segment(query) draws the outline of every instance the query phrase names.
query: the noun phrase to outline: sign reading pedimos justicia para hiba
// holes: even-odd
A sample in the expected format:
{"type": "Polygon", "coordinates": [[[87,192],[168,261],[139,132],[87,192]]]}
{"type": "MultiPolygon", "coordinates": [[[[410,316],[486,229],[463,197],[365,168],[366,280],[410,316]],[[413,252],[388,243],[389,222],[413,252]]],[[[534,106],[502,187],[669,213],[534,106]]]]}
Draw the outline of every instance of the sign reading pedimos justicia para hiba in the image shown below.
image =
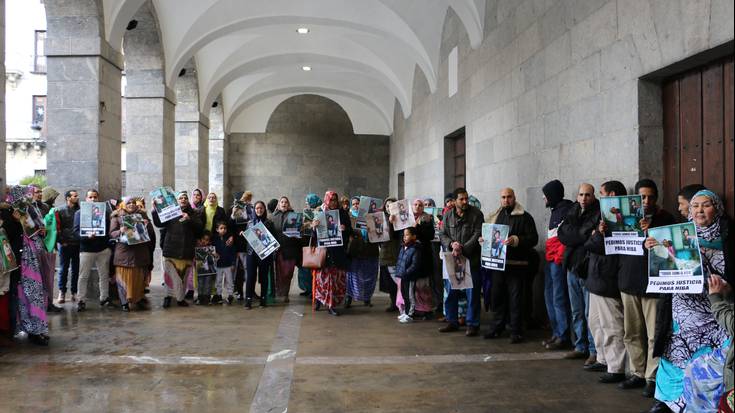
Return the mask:
{"type": "Polygon", "coordinates": [[[641,195],[624,196],[602,197],[600,200],[601,216],[607,227],[609,235],[607,233],[604,238],[605,250],[605,255],[633,255],[640,256],[644,255],[643,249],[644,235],[640,223],[644,216],[643,212],[642,199],[641,195]]]}
{"type": "Polygon", "coordinates": [[[662,293],[697,294],[703,291],[704,280],[702,268],[702,261],[695,227],[692,222],[653,228],[648,229],[648,236],[655,238],[658,244],[649,250],[648,259],[648,271],[649,279],[647,293],[662,293]]]}

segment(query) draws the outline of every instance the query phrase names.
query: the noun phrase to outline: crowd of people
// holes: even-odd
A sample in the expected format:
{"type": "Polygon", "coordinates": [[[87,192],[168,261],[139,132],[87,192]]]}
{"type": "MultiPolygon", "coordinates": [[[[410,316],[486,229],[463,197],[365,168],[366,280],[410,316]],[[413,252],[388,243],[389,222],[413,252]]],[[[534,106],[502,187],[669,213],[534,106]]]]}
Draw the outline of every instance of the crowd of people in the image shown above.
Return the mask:
{"type": "MultiPolygon", "coordinates": [[[[254,202],[251,191],[236,194],[236,202],[228,211],[218,204],[217,194],[196,190],[177,193],[181,217],[163,221],[154,207],[148,212],[143,198],[129,197],[107,202],[106,235],[80,235],[79,192],[66,191],[62,206],[56,206],[59,193],[52,188],[10,187],[0,205],[0,221],[18,265],[0,275],[0,330],[9,336],[26,334],[30,342],[43,346],[49,343],[48,313],[60,312],[67,298],[76,304],[76,311],[87,311],[89,276],[95,267],[99,276],[99,303],[102,307],[118,305],[124,311],[147,309],[155,246],[160,245],[166,294],[161,307],[239,303],[250,311],[256,302],[263,308],[278,300],[289,302],[292,277],[297,273],[300,295],[311,299],[313,309],[338,317],[358,301],[371,308],[376,287],[391,298],[387,311],[397,313],[400,324],[433,319],[445,322],[437,331],[448,334],[463,329],[468,338],[480,335],[482,310],[489,311],[484,339],[499,339],[508,330],[510,343],[522,343],[528,308],[526,293],[535,273],[544,270],[544,299],[552,335],[541,343],[546,350],[568,350],[564,358],[584,360],[583,369],[600,373],[599,383],[617,383],[621,389],[642,389],[644,397],[656,398],[650,412],[710,412],[732,407],[733,383],[733,225],[718,195],[698,184],[681,188],[677,216],[658,206],[658,186],[649,178],[636,182],[634,192],[642,197],[643,217],[639,224],[643,230],[690,220],[695,225],[702,257],[705,286],[702,294],[648,294],[648,250],[657,244],[656,238],[645,238],[643,255],[605,255],[604,236],[610,233],[602,218],[598,196],[592,184],[580,184],[574,202],[565,198],[564,184],[555,179],[541,189],[550,213],[543,256],[539,258],[537,224],[509,187],[500,191],[498,206],[485,215],[478,200],[461,187],[447,195],[439,207],[431,198],[412,201],[413,225],[396,231],[398,216],[389,213],[396,198],[387,198],[381,210],[389,226],[389,240],[378,243],[370,242],[367,230],[353,225],[359,216],[360,197],[341,197],[329,190],[321,200],[316,193],[305,196],[301,237],[285,233],[286,216],[295,209],[287,197],[254,202]],[[481,267],[482,239],[482,223],[508,225],[506,267],[501,271],[481,267]],[[338,210],[342,245],[317,249],[320,211],[338,210]],[[277,239],[280,248],[268,256],[260,257],[241,233],[260,223],[277,239]],[[472,288],[455,289],[448,278],[446,258],[452,256],[468,260],[472,288]],[[125,230],[126,215],[139,215],[149,242],[133,243],[118,242],[125,230]],[[204,277],[197,275],[197,248],[212,246],[216,257],[214,276],[204,277]],[[322,262],[317,267],[304,265],[306,258],[321,254],[322,262]],[[52,297],[58,258],[58,296],[55,304],[52,297]],[[440,208],[437,214],[427,213],[425,208],[440,208]]],[[[599,186],[599,197],[627,195],[625,184],[610,180],[599,186]]],[[[99,202],[99,192],[92,189],[84,194],[86,202],[99,202]]]]}

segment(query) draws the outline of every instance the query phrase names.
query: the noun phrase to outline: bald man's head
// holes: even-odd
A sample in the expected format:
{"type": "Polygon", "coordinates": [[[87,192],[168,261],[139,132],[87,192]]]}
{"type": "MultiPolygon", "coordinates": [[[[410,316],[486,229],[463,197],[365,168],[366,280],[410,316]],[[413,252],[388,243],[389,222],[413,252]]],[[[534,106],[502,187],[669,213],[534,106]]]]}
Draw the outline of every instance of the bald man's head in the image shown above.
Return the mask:
{"type": "Polygon", "coordinates": [[[588,208],[595,200],[595,189],[590,183],[584,183],[579,186],[577,200],[583,210],[588,208]]]}
{"type": "Polygon", "coordinates": [[[501,190],[501,207],[506,208],[511,208],[515,206],[515,194],[513,188],[505,188],[501,190]]]}

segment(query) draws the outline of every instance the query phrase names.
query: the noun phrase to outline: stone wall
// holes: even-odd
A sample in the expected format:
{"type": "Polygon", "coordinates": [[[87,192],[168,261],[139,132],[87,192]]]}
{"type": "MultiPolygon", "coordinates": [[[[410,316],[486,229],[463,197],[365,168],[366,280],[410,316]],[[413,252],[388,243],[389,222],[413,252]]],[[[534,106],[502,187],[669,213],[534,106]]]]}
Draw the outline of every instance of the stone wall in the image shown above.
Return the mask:
{"type": "Polygon", "coordinates": [[[290,98],[277,107],[272,115],[265,133],[232,134],[228,137],[230,192],[253,190],[255,199],[267,200],[284,195],[288,196],[294,206],[301,209],[306,193],[317,192],[321,198],[327,189],[337,190],[339,194],[366,195],[384,197],[388,195],[389,137],[376,135],[354,135],[348,116],[337,103],[322,97],[311,95],[301,95],[290,98]]]}
{"type": "MultiPolygon", "coordinates": [[[[0,72],[5,73],[5,0],[0,0],[0,72]]],[[[6,132],[5,109],[5,82],[4,80],[0,86],[0,148],[5,148],[6,132]]],[[[6,154],[4,149],[0,151],[0,187],[4,187],[6,184],[6,154]]]]}
{"type": "Polygon", "coordinates": [[[642,76],[733,39],[733,2],[729,0],[694,2],[682,0],[590,0],[578,1],[492,0],[487,2],[484,41],[478,49],[471,50],[466,33],[456,15],[450,10],[444,23],[437,91],[432,95],[422,73],[416,70],[412,116],[407,120],[396,110],[394,135],[391,142],[390,184],[392,192],[396,191],[398,174],[405,171],[406,195],[440,197],[444,192],[444,137],[461,127],[466,126],[467,189],[482,201],[484,213],[497,207],[501,187],[514,186],[519,201],[529,208],[540,229],[548,218],[542,200],[541,185],[557,177],[565,183],[568,197],[572,197],[579,182],[588,181],[597,186],[606,179],[619,179],[630,188],[643,172],[661,181],[661,152],[640,152],[640,148],[661,147],[661,114],[649,103],[658,99],[657,86],[638,80],[642,76]],[[459,53],[459,92],[448,98],[447,55],[456,45],[459,53]]]}
{"type": "Polygon", "coordinates": [[[209,151],[209,119],[200,112],[197,77],[195,66],[192,61],[185,66],[186,73],[178,78],[175,86],[176,92],[175,123],[175,189],[180,190],[186,190],[190,191],[197,187],[207,192],[209,175],[208,169],[209,165],[208,155],[209,151]]]}
{"type": "Polygon", "coordinates": [[[220,205],[225,206],[231,205],[232,201],[232,197],[229,191],[225,191],[229,186],[228,166],[226,162],[228,157],[228,152],[226,149],[226,136],[224,132],[224,122],[221,99],[217,99],[217,106],[212,108],[210,112],[209,147],[209,192],[215,192],[218,196],[220,205]]]}

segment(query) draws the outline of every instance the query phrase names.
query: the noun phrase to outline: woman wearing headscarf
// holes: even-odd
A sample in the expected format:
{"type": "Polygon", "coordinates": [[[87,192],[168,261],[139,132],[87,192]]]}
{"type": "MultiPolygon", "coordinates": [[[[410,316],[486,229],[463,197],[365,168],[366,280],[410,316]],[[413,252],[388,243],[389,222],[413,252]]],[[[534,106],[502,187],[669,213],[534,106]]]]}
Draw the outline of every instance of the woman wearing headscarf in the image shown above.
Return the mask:
{"type": "MultiPolygon", "coordinates": [[[[379,251],[378,244],[369,243],[367,230],[362,229],[354,232],[349,242],[348,251],[350,259],[350,265],[347,274],[347,288],[345,302],[345,308],[349,308],[353,300],[363,301],[365,306],[372,306],[371,299],[374,292],[378,277],[379,265],[379,251]]],[[[359,198],[354,196],[351,200],[350,216],[354,219],[358,218],[359,204],[359,198]]]]}
{"type": "Polygon", "coordinates": [[[38,230],[39,224],[29,214],[30,198],[27,193],[23,193],[23,187],[14,187],[7,201],[13,206],[14,210],[11,217],[21,224],[22,232],[22,250],[20,256],[20,276],[17,286],[17,324],[16,329],[27,333],[30,341],[35,344],[44,346],[48,345],[50,339],[48,335],[49,329],[46,310],[48,297],[43,286],[41,263],[41,254],[45,254],[43,238],[38,230]]]}
{"type": "MultiPolygon", "coordinates": [[[[670,306],[660,305],[658,310],[669,312],[669,323],[658,324],[653,356],[661,356],[656,376],[655,404],[650,412],[665,412],[670,410],[676,413],[687,411],[706,412],[716,412],[720,397],[724,391],[723,376],[725,355],[733,340],[724,328],[718,324],[711,309],[706,287],[711,276],[720,276],[732,287],[735,280],[733,261],[735,251],[732,222],[726,215],[720,198],[712,191],[703,190],[696,193],[690,203],[689,218],[695,225],[701,254],[705,288],[701,294],[672,294],[670,306]]],[[[645,246],[650,249],[658,243],[654,238],[647,238],[645,246]]],[[[660,313],[656,320],[665,320],[660,313]]]]}
{"type": "MultiPolygon", "coordinates": [[[[331,191],[326,191],[321,211],[334,210],[339,210],[340,228],[343,242],[343,246],[328,247],[324,266],[313,271],[313,298],[315,302],[315,310],[319,310],[322,305],[326,306],[329,314],[335,316],[340,315],[334,308],[343,301],[345,294],[346,271],[349,267],[349,261],[346,250],[352,231],[348,212],[340,207],[338,193],[331,191]]],[[[316,230],[319,222],[316,218],[312,223],[312,245],[317,245],[316,230]]]]}
{"type": "MultiPolygon", "coordinates": [[[[305,206],[303,210],[303,231],[302,246],[308,246],[312,231],[310,224],[314,220],[317,209],[323,201],[314,193],[309,193],[305,198],[305,206]]],[[[300,296],[311,296],[312,292],[312,270],[309,268],[304,268],[299,265],[298,276],[298,280],[299,288],[303,290],[300,296]]]]}
{"type": "Polygon", "coordinates": [[[402,234],[398,231],[394,231],[392,223],[390,223],[390,217],[388,212],[391,204],[398,200],[391,197],[385,200],[383,209],[384,213],[384,219],[388,221],[390,236],[390,240],[380,244],[379,249],[379,263],[380,267],[379,284],[379,291],[389,294],[390,300],[390,305],[386,308],[386,312],[393,312],[398,311],[397,302],[397,285],[395,279],[396,265],[400,247],[402,234]]]}
{"type": "Polygon", "coordinates": [[[198,210],[202,208],[204,205],[204,197],[203,192],[200,188],[195,188],[192,192],[191,202],[191,206],[194,210],[198,210]]]}
{"type": "Polygon", "coordinates": [[[213,233],[216,231],[213,224],[220,222],[225,222],[229,223],[230,221],[226,212],[222,207],[218,205],[218,198],[216,193],[210,192],[207,197],[202,210],[203,214],[204,230],[213,233]]]}
{"type": "MultiPolygon", "coordinates": [[[[245,308],[249,310],[252,306],[256,280],[260,280],[261,285],[260,306],[267,307],[267,296],[269,284],[269,279],[268,275],[273,261],[273,254],[263,259],[260,258],[252,247],[248,243],[247,250],[247,259],[246,266],[247,270],[245,300],[245,308]]],[[[257,201],[254,207],[255,215],[248,225],[251,227],[261,223],[273,234],[276,232],[272,222],[268,218],[266,206],[263,201],[257,201]]]]}
{"type": "Polygon", "coordinates": [[[420,277],[413,281],[413,292],[409,292],[409,286],[401,285],[401,292],[404,297],[404,301],[408,301],[406,294],[412,294],[415,301],[415,311],[414,316],[430,316],[433,310],[433,296],[429,281],[433,268],[432,248],[431,243],[434,238],[434,228],[433,217],[424,211],[424,203],[422,199],[414,199],[412,206],[417,234],[418,245],[421,250],[421,255],[422,259],[420,277]]]}
{"type": "Polygon", "coordinates": [[[120,241],[116,243],[113,263],[115,267],[115,275],[119,298],[123,311],[129,311],[131,303],[136,305],[137,309],[142,310],[146,309],[144,297],[146,285],[146,278],[152,263],[151,246],[155,247],[156,237],[152,226],[144,209],[140,209],[134,197],[124,197],[122,203],[122,208],[113,212],[110,217],[110,237],[119,239],[124,227],[123,219],[126,215],[139,214],[143,219],[150,242],[131,245],[120,241]]]}
{"type": "Polygon", "coordinates": [[[238,235],[247,229],[247,223],[254,215],[254,209],[252,203],[253,193],[250,191],[243,191],[240,195],[230,211],[229,215],[232,221],[233,229],[233,234],[236,235],[234,240],[236,253],[235,276],[235,291],[240,302],[244,299],[244,293],[243,288],[245,283],[246,275],[247,242],[244,237],[238,235]]]}
{"type": "Polygon", "coordinates": [[[275,273],[275,293],[276,297],[283,297],[286,303],[290,302],[289,297],[290,288],[296,263],[301,261],[301,239],[288,236],[284,234],[284,224],[289,213],[293,211],[289,200],[285,195],[279,199],[277,207],[272,217],[275,230],[274,236],[276,237],[280,245],[280,249],[276,252],[275,273]]]}
{"type": "MultiPolygon", "coordinates": [[[[16,330],[17,322],[17,308],[18,286],[20,279],[21,268],[16,268],[0,275],[0,338],[6,337],[9,341],[13,336],[16,330]]],[[[21,251],[23,247],[23,228],[19,220],[19,215],[9,203],[4,202],[0,202],[0,227],[4,230],[17,264],[18,257],[21,257],[21,251]]]]}

